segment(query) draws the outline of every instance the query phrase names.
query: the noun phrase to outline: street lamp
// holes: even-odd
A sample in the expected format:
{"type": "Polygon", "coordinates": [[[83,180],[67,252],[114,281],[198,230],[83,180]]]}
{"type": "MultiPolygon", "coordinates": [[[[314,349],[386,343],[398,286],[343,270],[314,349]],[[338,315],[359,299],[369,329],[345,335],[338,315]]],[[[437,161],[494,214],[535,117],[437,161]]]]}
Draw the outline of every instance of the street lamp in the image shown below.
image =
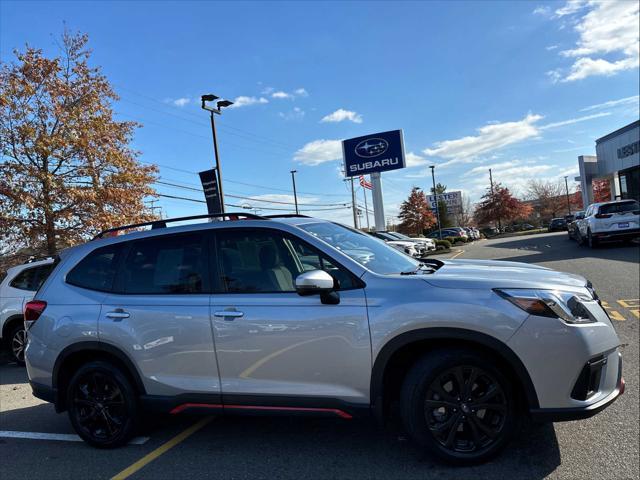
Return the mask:
{"type": "Polygon", "coordinates": [[[567,181],[568,176],[564,176],[566,191],[566,195],[568,210],[569,215],[573,214],[571,212],[571,210],[570,201],[568,185],[568,179],[567,181]]]}
{"type": "Polygon", "coordinates": [[[441,240],[442,239],[441,232],[441,227],[439,211],[438,199],[436,189],[435,176],[434,169],[435,171],[435,166],[433,165],[428,168],[430,168],[432,173],[433,189],[432,189],[435,201],[436,207],[436,211],[438,230],[439,234],[438,236],[441,240]]]}
{"type": "Polygon", "coordinates": [[[218,178],[221,213],[225,213],[225,211],[222,176],[221,169],[218,148],[214,117],[215,114],[220,115],[222,108],[231,106],[233,102],[226,100],[221,100],[216,103],[216,107],[208,106],[206,102],[213,102],[221,98],[213,94],[206,94],[201,96],[201,107],[202,109],[210,112],[210,118],[213,140],[215,160],[215,168],[218,178]]]}
{"type": "Polygon", "coordinates": [[[291,174],[293,186],[294,199],[295,205],[295,211],[296,215],[299,215],[298,203],[297,196],[296,186],[295,177],[295,173],[297,173],[297,170],[291,170],[290,172],[291,174]]]}

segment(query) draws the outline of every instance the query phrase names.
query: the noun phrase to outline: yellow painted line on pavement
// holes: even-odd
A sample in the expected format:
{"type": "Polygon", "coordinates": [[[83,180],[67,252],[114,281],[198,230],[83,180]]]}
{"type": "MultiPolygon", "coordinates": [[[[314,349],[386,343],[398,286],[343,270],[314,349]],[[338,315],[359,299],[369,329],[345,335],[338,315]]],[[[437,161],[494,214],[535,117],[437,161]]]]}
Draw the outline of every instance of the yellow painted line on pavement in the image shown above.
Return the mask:
{"type": "Polygon", "coordinates": [[[636,318],[640,318],[640,299],[620,299],[616,302],[623,307],[628,309],[636,318]]]}
{"type": "Polygon", "coordinates": [[[140,459],[111,478],[111,480],[123,480],[129,477],[144,467],[151,462],[165,453],[172,448],[180,443],[212,421],[214,417],[207,417],[202,419],[190,427],[180,433],[162,445],[140,459]]]}
{"type": "Polygon", "coordinates": [[[617,311],[612,309],[606,301],[601,301],[601,303],[602,307],[606,310],[609,316],[612,320],[621,321],[625,321],[625,318],[617,311]]]}
{"type": "Polygon", "coordinates": [[[451,256],[450,259],[454,259],[463,254],[464,252],[465,254],[465,250],[462,250],[458,252],[451,256]]]}

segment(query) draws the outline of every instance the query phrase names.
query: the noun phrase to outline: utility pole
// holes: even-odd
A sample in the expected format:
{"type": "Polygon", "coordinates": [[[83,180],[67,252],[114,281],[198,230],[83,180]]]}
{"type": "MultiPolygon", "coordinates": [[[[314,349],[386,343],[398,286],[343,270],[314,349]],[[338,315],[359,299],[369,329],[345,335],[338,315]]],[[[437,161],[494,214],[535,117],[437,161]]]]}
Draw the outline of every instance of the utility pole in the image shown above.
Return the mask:
{"type": "Polygon", "coordinates": [[[201,95],[201,108],[210,112],[210,118],[213,140],[215,163],[215,167],[218,179],[218,188],[219,192],[221,213],[225,213],[222,175],[217,142],[217,138],[215,125],[214,114],[221,115],[221,109],[229,106],[233,104],[233,102],[226,100],[221,100],[216,103],[216,108],[207,106],[206,102],[214,101],[221,98],[213,94],[201,95]]]}
{"type": "Polygon", "coordinates": [[[569,215],[571,215],[572,214],[571,209],[569,192],[568,185],[568,176],[564,176],[566,191],[566,195],[568,211],[569,215]]]}
{"type": "Polygon", "coordinates": [[[293,186],[294,199],[295,205],[295,211],[296,215],[299,215],[299,210],[298,205],[297,194],[295,177],[295,173],[297,173],[297,170],[291,170],[290,172],[291,174],[293,186]]]}
{"type": "MultiPolygon", "coordinates": [[[[492,176],[492,170],[493,169],[489,168],[490,180],[491,189],[491,193],[492,201],[496,200],[495,199],[494,194],[494,186],[492,176]]],[[[497,219],[498,223],[498,228],[501,233],[502,228],[501,225],[501,220],[499,214],[497,219]]]]}
{"type": "Polygon", "coordinates": [[[357,212],[356,199],[355,194],[353,177],[350,177],[351,190],[352,202],[353,217],[354,223],[354,228],[358,229],[357,212]]]}
{"type": "Polygon", "coordinates": [[[433,189],[432,189],[435,201],[436,209],[436,213],[438,229],[439,235],[437,236],[441,239],[442,239],[441,230],[441,224],[440,220],[439,209],[438,198],[436,190],[435,173],[435,166],[433,165],[429,167],[431,169],[432,175],[433,189]]]}

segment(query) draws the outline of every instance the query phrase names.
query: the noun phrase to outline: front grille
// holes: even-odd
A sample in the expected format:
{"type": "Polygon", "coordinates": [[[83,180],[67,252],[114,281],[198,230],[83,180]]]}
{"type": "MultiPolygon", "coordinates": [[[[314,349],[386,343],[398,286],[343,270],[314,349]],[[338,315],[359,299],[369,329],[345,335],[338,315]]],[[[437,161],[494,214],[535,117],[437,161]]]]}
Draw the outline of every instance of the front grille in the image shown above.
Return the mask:
{"type": "Polygon", "coordinates": [[[607,362],[605,355],[601,355],[592,359],[583,367],[571,393],[571,398],[578,400],[586,400],[598,392],[600,388],[600,382],[602,375],[602,371],[607,362]]]}

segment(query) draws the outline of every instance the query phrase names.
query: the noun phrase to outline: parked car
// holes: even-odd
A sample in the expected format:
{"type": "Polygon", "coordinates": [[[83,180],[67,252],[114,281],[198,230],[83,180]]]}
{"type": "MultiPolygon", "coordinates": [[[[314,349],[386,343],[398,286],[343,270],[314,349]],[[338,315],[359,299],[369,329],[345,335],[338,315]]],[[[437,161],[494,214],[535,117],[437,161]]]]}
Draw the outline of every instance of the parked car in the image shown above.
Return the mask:
{"type": "Polygon", "coordinates": [[[63,251],[56,268],[24,310],[29,342],[26,351],[27,370],[34,396],[54,403],[57,412],[67,411],[73,428],[89,444],[103,448],[121,446],[133,435],[142,412],[246,414],[282,413],[335,416],[347,420],[359,415],[384,419],[396,414],[413,440],[442,459],[459,464],[477,463],[497,454],[508,443],[521,417],[550,421],[587,419],[611,404],[624,390],[619,339],[591,284],[581,276],[523,263],[480,260],[432,260],[422,263],[361,232],[332,222],[306,217],[265,218],[247,214],[231,214],[229,220],[185,225],[185,218],[150,222],[151,229],[96,240],[63,251]],[[370,251],[367,262],[349,251],[370,251]]]}
{"type": "Polygon", "coordinates": [[[467,234],[462,228],[458,227],[449,227],[440,230],[440,231],[436,230],[428,235],[429,238],[443,239],[452,238],[460,238],[467,242],[468,238],[469,238],[467,234]]]}
{"type": "Polygon", "coordinates": [[[37,290],[47,277],[51,270],[54,262],[53,257],[29,262],[25,264],[9,268],[5,277],[0,283],[0,339],[9,353],[11,359],[20,365],[24,365],[25,332],[23,314],[23,307],[26,302],[30,301],[37,290]]]}
{"type": "Polygon", "coordinates": [[[574,218],[569,224],[568,222],[567,228],[569,239],[573,240],[577,240],[577,229],[578,221],[584,218],[584,211],[579,211],[572,215],[574,218]]]}
{"type": "Polygon", "coordinates": [[[385,232],[397,239],[403,241],[411,241],[415,243],[420,253],[425,253],[436,250],[436,245],[434,240],[430,238],[413,238],[398,232],[385,232]]]}
{"type": "Polygon", "coordinates": [[[595,203],[590,205],[585,212],[585,217],[577,222],[577,239],[580,244],[586,243],[592,248],[596,247],[602,242],[629,240],[640,236],[640,206],[637,200],[618,200],[609,202],[595,203]]]}
{"type": "Polygon", "coordinates": [[[369,234],[383,241],[392,247],[404,253],[413,257],[417,258],[421,257],[424,252],[424,247],[420,248],[415,242],[411,241],[399,240],[387,232],[379,231],[369,232],[369,234]]]}
{"type": "Polygon", "coordinates": [[[548,227],[548,231],[551,232],[567,230],[567,223],[565,219],[563,218],[553,218],[550,223],[548,227]]]}

